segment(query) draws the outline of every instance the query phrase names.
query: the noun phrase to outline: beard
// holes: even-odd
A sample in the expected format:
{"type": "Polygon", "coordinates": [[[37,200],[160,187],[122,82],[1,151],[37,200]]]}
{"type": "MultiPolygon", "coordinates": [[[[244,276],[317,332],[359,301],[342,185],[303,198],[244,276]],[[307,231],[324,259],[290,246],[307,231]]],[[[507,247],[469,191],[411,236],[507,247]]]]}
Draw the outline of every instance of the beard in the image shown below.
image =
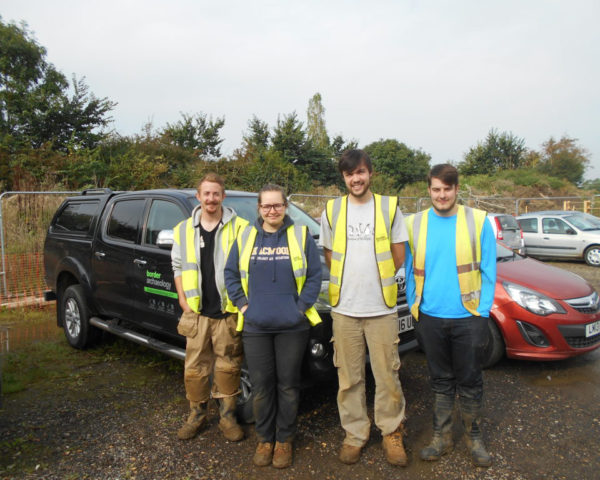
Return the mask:
{"type": "Polygon", "coordinates": [[[348,193],[352,196],[356,198],[363,198],[369,191],[370,185],[370,181],[365,181],[360,184],[355,186],[360,186],[361,188],[360,192],[356,193],[355,192],[353,188],[348,189],[348,193]]]}
{"type": "Polygon", "coordinates": [[[451,212],[457,203],[458,199],[459,198],[455,197],[453,202],[449,203],[442,207],[438,205],[435,204],[438,202],[432,202],[434,210],[438,213],[443,215],[448,213],[451,212]]]}

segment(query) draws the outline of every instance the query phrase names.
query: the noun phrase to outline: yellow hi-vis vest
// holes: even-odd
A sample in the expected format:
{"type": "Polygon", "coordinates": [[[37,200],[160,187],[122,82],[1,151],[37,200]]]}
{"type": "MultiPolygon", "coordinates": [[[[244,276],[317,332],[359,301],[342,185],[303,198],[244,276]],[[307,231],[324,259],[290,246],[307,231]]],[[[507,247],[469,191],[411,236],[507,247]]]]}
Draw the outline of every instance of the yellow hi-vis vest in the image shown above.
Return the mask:
{"type": "MultiPolygon", "coordinates": [[[[306,280],[307,261],[305,251],[307,227],[303,225],[290,225],[286,231],[290,258],[297,288],[299,296],[306,280]]],[[[243,233],[239,235],[237,241],[240,254],[239,259],[239,268],[242,288],[247,298],[248,296],[249,274],[249,265],[257,234],[257,229],[254,227],[244,229],[243,233]]],[[[305,313],[312,327],[322,321],[315,307],[311,306],[305,313]]],[[[242,331],[244,319],[241,311],[238,311],[238,316],[237,331],[242,331]]]]}
{"type": "MultiPolygon", "coordinates": [[[[180,246],[182,267],[182,285],[186,298],[187,303],[194,312],[199,313],[201,306],[201,288],[199,284],[200,265],[196,253],[194,219],[190,217],[177,225],[174,229],[174,241],[180,246]]],[[[249,225],[245,219],[235,216],[232,220],[220,227],[215,236],[215,270],[219,269],[222,271],[231,248],[240,230],[249,225]]],[[[216,285],[221,294],[222,309],[228,312],[234,313],[238,310],[229,299],[224,286],[216,285]]]]}
{"type": "MultiPolygon", "coordinates": [[[[396,270],[390,247],[391,230],[397,207],[397,197],[390,197],[373,194],[375,207],[375,232],[374,245],[383,296],[385,303],[390,309],[397,305],[397,284],[395,278],[396,270]]],[[[326,212],[327,218],[332,231],[333,244],[331,259],[329,290],[329,296],[330,304],[335,308],[339,303],[347,243],[347,213],[348,195],[327,201],[326,212]]]]}
{"type": "MultiPolygon", "coordinates": [[[[480,316],[477,310],[480,298],[482,281],[480,268],[481,256],[481,235],[487,213],[481,210],[459,205],[456,222],[456,249],[457,271],[461,294],[461,299],[464,306],[472,315],[480,316]]],[[[409,244],[413,257],[413,267],[416,290],[416,298],[411,310],[413,317],[418,320],[419,307],[422,297],[425,279],[425,262],[428,216],[429,209],[410,216],[406,219],[406,223],[409,237],[409,244]]]]}

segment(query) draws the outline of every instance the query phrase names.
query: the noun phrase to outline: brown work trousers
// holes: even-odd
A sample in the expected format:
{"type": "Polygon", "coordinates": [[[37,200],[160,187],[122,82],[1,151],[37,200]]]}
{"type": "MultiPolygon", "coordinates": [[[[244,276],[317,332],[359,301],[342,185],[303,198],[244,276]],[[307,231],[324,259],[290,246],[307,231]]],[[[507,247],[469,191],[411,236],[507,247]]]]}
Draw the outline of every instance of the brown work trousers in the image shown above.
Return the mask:
{"type": "Polygon", "coordinates": [[[207,402],[211,396],[215,398],[231,397],[239,394],[240,378],[240,373],[243,357],[243,348],[240,333],[236,331],[237,319],[237,314],[230,314],[220,319],[214,319],[191,312],[187,312],[181,316],[178,326],[178,332],[186,337],[186,351],[184,377],[187,398],[191,405],[207,402]],[[212,390],[211,392],[210,377],[213,373],[212,390]]]}
{"type": "Polygon", "coordinates": [[[341,424],[346,433],[344,443],[358,447],[364,446],[368,442],[371,422],[367,414],[365,379],[366,352],[368,347],[371,368],[375,381],[374,415],[376,424],[383,436],[393,433],[405,419],[405,401],[399,377],[401,363],[398,351],[398,318],[396,313],[374,317],[351,317],[332,311],[333,325],[334,363],[338,370],[339,387],[337,401],[341,424]]]}

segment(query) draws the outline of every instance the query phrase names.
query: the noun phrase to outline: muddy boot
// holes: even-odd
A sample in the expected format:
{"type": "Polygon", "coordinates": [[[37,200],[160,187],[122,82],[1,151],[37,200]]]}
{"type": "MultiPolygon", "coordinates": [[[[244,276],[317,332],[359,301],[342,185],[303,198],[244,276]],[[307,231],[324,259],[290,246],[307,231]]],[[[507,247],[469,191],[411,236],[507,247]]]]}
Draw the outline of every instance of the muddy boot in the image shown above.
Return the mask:
{"type": "Polygon", "coordinates": [[[236,396],[232,397],[219,398],[219,411],[220,415],[219,428],[227,440],[232,441],[241,441],[244,437],[244,432],[237,422],[236,415],[236,396]]]}
{"type": "Polygon", "coordinates": [[[480,428],[480,420],[481,402],[476,401],[471,399],[461,398],[461,412],[462,420],[465,431],[465,440],[471,454],[473,465],[480,467],[488,467],[492,465],[491,457],[487,451],[482,438],[482,434],[480,428]]]}
{"type": "Polygon", "coordinates": [[[262,467],[263,466],[271,465],[273,457],[273,443],[267,442],[259,442],[257,445],[253,460],[254,465],[262,467]]]}
{"type": "Polygon", "coordinates": [[[345,464],[352,464],[357,463],[360,457],[362,447],[359,447],[343,443],[339,453],[338,457],[341,462],[345,464]]]}
{"type": "Polygon", "coordinates": [[[402,423],[396,431],[383,437],[382,445],[386,459],[391,465],[407,466],[407,456],[404,448],[403,439],[404,427],[402,423]]]}
{"type": "Polygon", "coordinates": [[[292,453],[292,444],[291,440],[286,442],[276,442],[272,462],[273,467],[278,468],[286,468],[292,465],[293,454],[292,453]]]}
{"type": "Polygon", "coordinates": [[[178,430],[177,435],[179,439],[184,440],[190,439],[194,437],[206,422],[207,412],[207,403],[190,403],[190,413],[187,420],[182,427],[178,430]]]}
{"type": "Polygon", "coordinates": [[[435,461],[439,460],[441,456],[452,451],[453,447],[452,430],[452,416],[454,401],[454,396],[441,394],[436,393],[434,401],[433,424],[433,438],[429,445],[422,449],[420,453],[420,459],[427,461],[435,461]]]}

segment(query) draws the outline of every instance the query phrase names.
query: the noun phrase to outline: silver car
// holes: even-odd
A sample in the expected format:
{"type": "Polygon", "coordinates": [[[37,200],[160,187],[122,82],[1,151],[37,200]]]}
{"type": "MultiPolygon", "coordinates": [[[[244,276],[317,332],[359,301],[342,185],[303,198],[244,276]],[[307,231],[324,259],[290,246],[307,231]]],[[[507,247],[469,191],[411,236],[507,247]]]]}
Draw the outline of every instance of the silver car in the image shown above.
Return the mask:
{"type": "Polygon", "coordinates": [[[542,257],[553,257],[569,259],[583,259],[588,265],[600,267],[600,218],[585,213],[572,211],[542,211],[521,215],[516,218],[522,229],[527,255],[542,257]]]}
{"type": "Polygon", "coordinates": [[[492,226],[496,239],[512,250],[522,255],[526,254],[524,243],[523,234],[519,225],[515,217],[511,214],[499,213],[488,213],[488,217],[492,226]]]}

